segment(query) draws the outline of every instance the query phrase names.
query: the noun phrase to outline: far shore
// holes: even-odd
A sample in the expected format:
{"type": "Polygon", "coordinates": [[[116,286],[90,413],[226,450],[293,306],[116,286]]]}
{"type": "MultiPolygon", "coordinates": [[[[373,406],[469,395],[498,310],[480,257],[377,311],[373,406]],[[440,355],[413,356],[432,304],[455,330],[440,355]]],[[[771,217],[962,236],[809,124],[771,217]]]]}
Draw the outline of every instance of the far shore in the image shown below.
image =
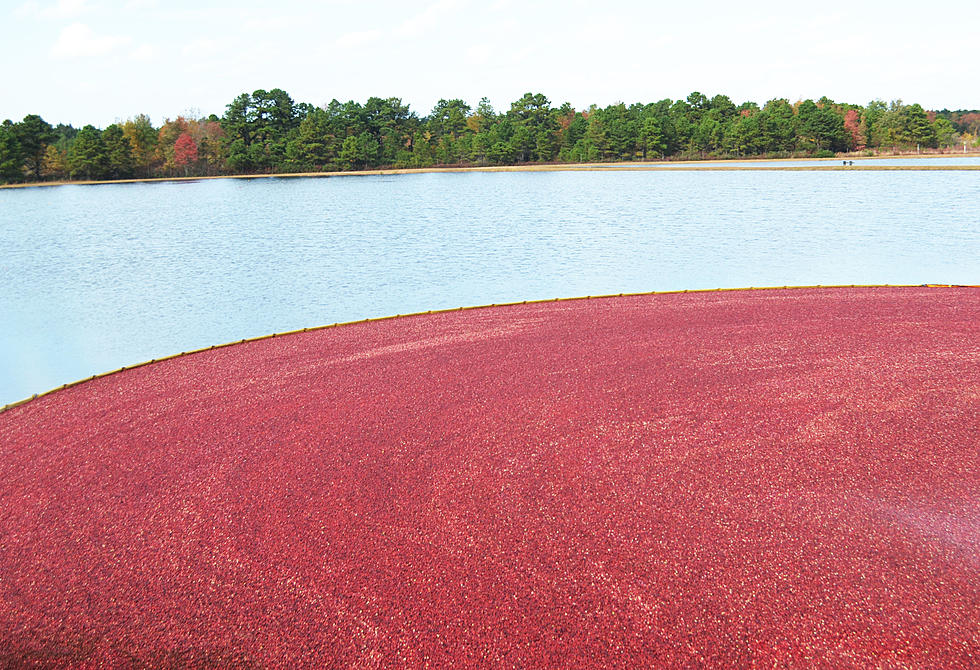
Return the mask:
{"type": "Polygon", "coordinates": [[[475,172],[510,172],[607,171],[624,170],[628,171],[657,170],[665,171],[676,165],[697,165],[684,170],[723,171],[815,171],[838,170],[890,171],[913,170],[980,170],[980,165],[868,165],[866,161],[901,158],[920,159],[962,157],[973,158],[980,157],[980,152],[965,153],[885,154],[872,156],[856,155],[845,155],[829,158],[746,158],[669,161],[525,164],[504,166],[445,166],[422,168],[388,168],[353,171],[336,171],[172,177],[138,178],[114,180],[66,180],[0,185],[0,189],[74,185],[87,185],[193,181],[213,179],[247,179],[374,176],[386,175],[475,172]],[[731,163],[778,163],[806,161],[826,164],[802,166],[782,165],[731,165],[731,163]],[[846,161],[861,160],[855,165],[842,165],[846,161]]]}

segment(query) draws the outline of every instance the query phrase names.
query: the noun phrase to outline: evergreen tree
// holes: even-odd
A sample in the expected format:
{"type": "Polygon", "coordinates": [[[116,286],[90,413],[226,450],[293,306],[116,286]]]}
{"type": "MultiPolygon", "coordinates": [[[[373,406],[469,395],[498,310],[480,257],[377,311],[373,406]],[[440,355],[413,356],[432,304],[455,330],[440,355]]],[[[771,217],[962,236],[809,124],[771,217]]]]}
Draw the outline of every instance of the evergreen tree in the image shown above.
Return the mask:
{"type": "Polygon", "coordinates": [[[42,176],[41,172],[47,145],[55,141],[57,136],[52,127],[38,115],[27,115],[21,122],[15,125],[15,131],[20,147],[25,167],[32,178],[36,181],[40,181],[42,176]]]}
{"type": "Polygon", "coordinates": [[[68,164],[71,178],[88,180],[101,179],[106,177],[108,161],[106,153],[106,148],[100,131],[91,125],[86,125],[78,133],[68,153],[68,164]]]}
{"type": "Polygon", "coordinates": [[[640,140],[639,145],[642,151],[642,155],[644,159],[652,158],[661,158],[666,151],[667,145],[661,122],[657,117],[651,114],[645,117],[642,121],[640,129],[640,140]]]}
{"type": "Polygon", "coordinates": [[[14,124],[9,120],[5,120],[0,126],[0,183],[18,183],[24,179],[23,166],[24,162],[23,155],[14,124]]]}
{"type": "Polygon", "coordinates": [[[132,146],[125,136],[122,127],[117,124],[111,124],[102,133],[102,138],[105,146],[107,166],[107,177],[113,179],[124,179],[133,177],[134,167],[134,162],[132,154],[132,146]]]}
{"type": "Polygon", "coordinates": [[[937,143],[935,129],[930,122],[926,113],[918,103],[908,106],[906,113],[905,130],[905,135],[909,145],[919,145],[923,147],[936,147],[937,143]]]}

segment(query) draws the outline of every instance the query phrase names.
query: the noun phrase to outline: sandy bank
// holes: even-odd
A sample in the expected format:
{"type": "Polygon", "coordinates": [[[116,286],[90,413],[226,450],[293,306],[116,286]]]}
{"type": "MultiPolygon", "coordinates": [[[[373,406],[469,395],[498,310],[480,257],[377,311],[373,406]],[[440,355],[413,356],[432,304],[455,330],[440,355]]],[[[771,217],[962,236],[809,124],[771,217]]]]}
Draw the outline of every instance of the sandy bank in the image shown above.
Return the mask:
{"type": "MultiPolygon", "coordinates": [[[[848,166],[841,165],[843,158],[791,159],[734,159],[726,161],[682,161],[555,164],[527,164],[512,166],[459,167],[445,167],[290,173],[185,177],[168,177],[116,180],[91,180],[59,181],[5,185],[0,188],[21,188],[66,185],[87,185],[189,181],[214,179],[316,178],[414,174],[473,172],[526,172],[646,170],[655,171],[664,171],[678,165],[693,165],[685,170],[724,171],[825,171],[829,170],[898,171],[913,171],[936,170],[961,171],[980,170],[980,165],[943,166],[937,165],[901,166],[883,166],[869,165],[866,161],[895,158],[921,158],[925,162],[930,156],[897,154],[868,157],[864,156],[848,156],[846,160],[860,160],[859,164],[848,166]],[[726,163],[747,163],[797,162],[801,160],[807,160],[819,163],[811,166],[749,165],[727,165],[726,163]]],[[[933,157],[958,157],[965,154],[937,154],[933,157]]],[[[966,157],[978,157],[980,153],[970,153],[966,157]]]]}

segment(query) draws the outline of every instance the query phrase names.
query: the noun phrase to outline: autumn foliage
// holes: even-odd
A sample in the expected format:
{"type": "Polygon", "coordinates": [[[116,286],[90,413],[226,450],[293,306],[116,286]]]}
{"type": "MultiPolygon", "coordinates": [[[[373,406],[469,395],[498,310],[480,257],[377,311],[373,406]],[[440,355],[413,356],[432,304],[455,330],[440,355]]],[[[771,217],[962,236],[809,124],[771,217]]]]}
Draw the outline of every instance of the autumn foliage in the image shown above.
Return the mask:
{"type": "Polygon", "coordinates": [[[844,127],[850,136],[852,145],[856,151],[865,148],[865,139],[860,130],[861,117],[857,109],[848,109],[844,115],[844,127]]]}
{"type": "Polygon", "coordinates": [[[196,162],[198,158],[198,149],[197,144],[188,132],[184,131],[177,139],[174,146],[174,164],[178,167],[184,168],[196,162]]]}

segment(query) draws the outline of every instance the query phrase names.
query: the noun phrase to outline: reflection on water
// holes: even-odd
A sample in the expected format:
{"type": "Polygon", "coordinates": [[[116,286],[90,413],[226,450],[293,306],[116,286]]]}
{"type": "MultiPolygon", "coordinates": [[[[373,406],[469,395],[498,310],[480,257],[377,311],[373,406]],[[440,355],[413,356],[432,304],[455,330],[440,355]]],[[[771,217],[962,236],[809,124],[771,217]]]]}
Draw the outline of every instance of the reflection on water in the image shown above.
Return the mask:
{"type": "Polygon", "coordinates": [[[373,316],[477,304],[591,294],[741,286],[873,283],[978,283],[980,279],[980,179],[972,172],[705,172],[647,171],[428,174],[308,179],[217,180],[200,182],[58,187],[0,191],[0,281],[0,405],[69,381],[150,358],[251,336],[373,316]]]}

